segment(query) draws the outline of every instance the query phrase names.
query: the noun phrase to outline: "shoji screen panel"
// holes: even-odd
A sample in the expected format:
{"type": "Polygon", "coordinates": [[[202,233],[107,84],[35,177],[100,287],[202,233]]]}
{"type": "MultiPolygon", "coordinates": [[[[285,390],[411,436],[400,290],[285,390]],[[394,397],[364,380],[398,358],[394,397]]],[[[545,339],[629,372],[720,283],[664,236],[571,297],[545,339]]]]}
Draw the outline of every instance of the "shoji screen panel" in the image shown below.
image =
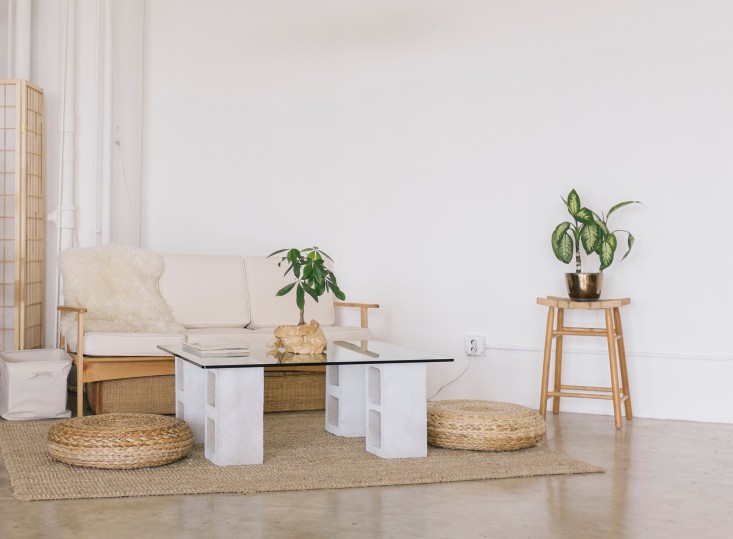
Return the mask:
{"type": "Polygon", "coordinates": [[[2,245],[0,251],[0,350],[38,348],[43,346],[44,286],[44,171],[43,137],[44,123],[43,91],[29,82],[15,80],[0,80],[0,241],[2,245]]]}

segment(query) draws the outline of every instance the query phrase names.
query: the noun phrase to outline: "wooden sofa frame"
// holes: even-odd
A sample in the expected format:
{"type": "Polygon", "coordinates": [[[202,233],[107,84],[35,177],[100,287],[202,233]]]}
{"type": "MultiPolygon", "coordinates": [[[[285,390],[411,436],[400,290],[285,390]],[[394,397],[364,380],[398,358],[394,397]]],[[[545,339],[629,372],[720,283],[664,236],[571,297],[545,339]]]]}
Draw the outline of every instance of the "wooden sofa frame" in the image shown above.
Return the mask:
{"type": "MultiPolygon", "coordinates": [[[[77,417],[83,417],[84,393],[83,389],[85,383],[119,379],[171,375],[175,375],[175,364],[173,356],[119,356],[113,357],[91,356],[85,356],[83,348],[84,322],[84,315],[87,311],[85,307],[65,306],[57,306],[58,310],[63,314],[75,313],[77,317],[77,349],[75,353],[70,353],[62,337],[59,338],[60,347],[65,349],[72,357],[76,370],[77,412],[77,417]]],[[[355,303],[349,302],[334,302],[334,307],[351,307],[360,309],[360,317],[361,327],[368,328],[368,309],[379,308],[378,304],[355,303]]],[[[323,371],[326,367],[314,366],[304,366],[293,370],[323,371]]]]}

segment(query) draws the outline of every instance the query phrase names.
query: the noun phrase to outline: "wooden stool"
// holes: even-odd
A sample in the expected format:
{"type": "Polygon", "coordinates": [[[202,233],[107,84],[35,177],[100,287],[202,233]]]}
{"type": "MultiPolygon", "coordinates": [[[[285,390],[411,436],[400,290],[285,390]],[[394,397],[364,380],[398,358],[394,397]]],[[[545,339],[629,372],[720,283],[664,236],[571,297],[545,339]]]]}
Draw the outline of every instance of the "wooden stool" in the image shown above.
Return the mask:
{"type": "Polygon", "coordinates": [[[621,403],[624,402],[627,421],[632,419],[632,411],[622,327],[619,308],[631,302],[629,298],[583,301],[548,296],[547,298],[537,298],[537,303],[549,307],[546,330],[542,379],[541,399],[539,413],[545,418],[548,398],[553,397],[553,414],[559,414],[560,397],[607,399],[613,401],[615,424],[616,428],[622,428],[621,403]],[[561,381],[563,337],[567,335],[606,337],[608,345],[611,380],[611,388],[583,386],[562,385],[561,381]],[[565,327],[564,322],[564,309],[593,310],[605,310],[605,328],[565,327]],[[556,338],[554,390],[548,391],[552,343],[552,338],[556,338]],[[619,369],[621,377],[621,384],[619,384],[619,369]],[[555,317],[558,321],[554,329],[555,317]]]}

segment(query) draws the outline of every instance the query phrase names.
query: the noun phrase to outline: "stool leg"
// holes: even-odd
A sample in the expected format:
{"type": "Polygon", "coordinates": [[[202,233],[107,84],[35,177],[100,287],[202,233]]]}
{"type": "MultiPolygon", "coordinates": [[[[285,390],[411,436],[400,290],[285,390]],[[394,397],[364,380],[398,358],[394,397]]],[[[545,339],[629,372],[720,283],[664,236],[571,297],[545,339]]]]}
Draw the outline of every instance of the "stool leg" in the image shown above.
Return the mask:
{"type": "Polygon", "coordinates": [[[547,404],[547,391],[549,380],[550,363],[552,343],[552,337],[554,321],[554,307],[549,307],[547,319],[545,342],[543,362],[542,382],[541,391],[541,400],[539,410],[540,416],[545,417],[547,404]]]}
{"type": "Polygon", "coordinates": [[[77,367],[76,376],[77,404],[77,417],[82,417],[84,412],[83,408],[84,398],[84,391],[83,371],[84,367],[83,362],[83,357],[78,355],[77,354],[76,369],[77,367]]]}
{"type": "MultiPolygon", "coordinates": [[[[562,347],[563,339],[562,335],[558,335],[556,339],[555,352],[555,367],[554,392],[557,394],[553,396],[553,414],[557,415],[559,414],[560,400],[559,394],[561,390],[562,351],[562,347]]],[[[557,330],[559,331],[564,328],[564,308],[558,308],[557,317],[557,330]]]]}
{"type": "Polygon", "coordinates": [[[619,390],[618,370],[616,354],[616,338],[613,323],[613,317],[610,307],[605,310],[605,321],[608,346],[611,380],[614,414],[615,424],[616,428],[622,428],[621,406],[619,390]]]}
{"type": "Polygon", "coordinates": [[[620,366],[622,386],[621,391],[626,398],[624,403],[627,420],[632,419],[633,415],[627,369],[625,348],[620,314],[620,310],[617,306],[614,310],[614,317],[616,332],[619,337],[618,342],[619,366],[620,366]]]}

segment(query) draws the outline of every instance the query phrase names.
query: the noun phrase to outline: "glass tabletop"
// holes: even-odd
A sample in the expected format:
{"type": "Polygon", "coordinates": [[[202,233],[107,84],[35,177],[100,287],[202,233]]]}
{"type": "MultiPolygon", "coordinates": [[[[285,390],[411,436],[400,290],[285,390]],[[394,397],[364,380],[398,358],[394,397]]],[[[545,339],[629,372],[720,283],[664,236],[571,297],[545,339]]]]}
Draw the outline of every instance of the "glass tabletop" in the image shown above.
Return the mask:
{"type": "Polygon", "coordinates": [[[250,344],[248,355],[230,356],[215,356],[205,357],[183,349],[183,345],[159,345],[159,349],[205,369],[216,368],[277,367],[286,368],[296,366],[312,366],[368,364],[413,363],[452,362],[453,358],[402,347],[379,341],[370,340],[368,341],[329,341],[326,352],[322,354],[297,354],[281,351],[271,351],[266,344],[250,344]]]}

